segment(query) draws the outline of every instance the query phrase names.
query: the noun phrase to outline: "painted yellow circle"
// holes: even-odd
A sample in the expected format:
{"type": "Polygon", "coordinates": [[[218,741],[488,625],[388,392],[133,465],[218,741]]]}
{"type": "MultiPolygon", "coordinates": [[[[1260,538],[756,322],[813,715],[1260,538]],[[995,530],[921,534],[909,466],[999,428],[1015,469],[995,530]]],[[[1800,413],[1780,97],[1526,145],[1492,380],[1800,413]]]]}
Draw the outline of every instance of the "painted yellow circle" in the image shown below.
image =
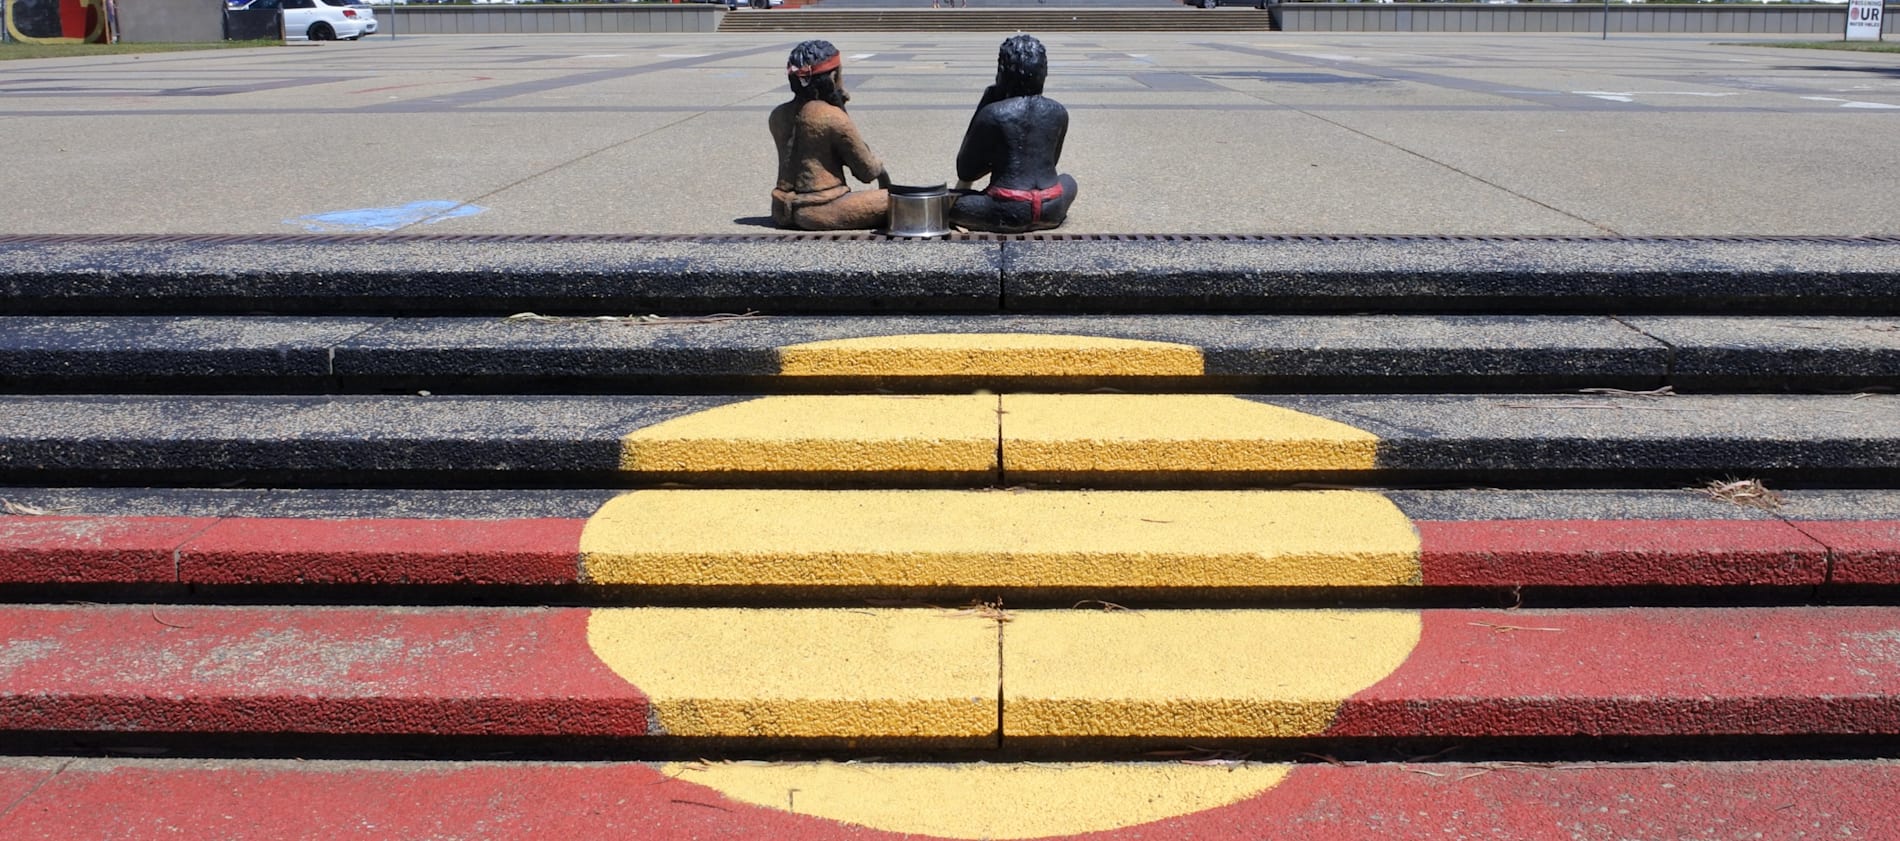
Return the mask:
{"type": "Polygon", "coordinates": [[[1202,353],[1195,347],[1171,343],[1081,336],[1034,334],[926,334],[858,338],[815,342],[786,347],[780,351],[780,372],[787,376],[829,376],[896,377],[940,376],[1039,377],[1074,376],[1113,377],[1201,376],[1204,372],[1202,353]]]}
{"type": "MultiPolygon", "coordinates": [[[[1015,613],[1008,622],[968,611],[602,609],[590,621],[589,643],[605,663],[650,696],[659,733],[716,737],[897,736],[942,743],[993,737],[1000,717],[1005,736],[1294,736],[1324,733],[1344,701],[1397,669],[1418,642],[1419,616],[1402,611],[1052,611],[1015,613]]],[[[945,474],[1018,469],[1042,477],[1153,470],[1239,472],[1362,471],[1374,467],[1376,435],[1281,407],[1219,395],[972,395],[961,397],[766,397],[659,424],[623,438],[622,469],[660,473],[896,471],[945,474]]],[[[749,803],[886,830],[958,838],[1028,838],[1126,827],[1245,800],[1279,783],[1289,769],[1265,764],[1214,768],[1167,764],[728,764],[671,765],[669,773],[749,803]]],[[[896,545],[921,537],[854,522],[842,497],[814,507],[739,490],[717,499],[765,518],[694,520],[691,495],[607,505],[583,538],[590,580],[670,585],[749,585],[728,554],[764,553],[803,541],[822,548],[790,563],[821,569],[814,580],[780,570],[779,584],[830,583],[841,569],[874,585],[912,584],[904,567],[934,549],[909,545],[892,559],[858,537],[886,535],[896,545]],[[773,519],[798,510],[819,522],[773,519]]],[[[1177,346],[1107,339],[965,336],[897,337],[807,345],[781,352],[786,376],[1191,375],[1202,369],[1177,346]]],[[[1289,518],[1343,518],[1332,531],[1384,535],[1356,548],[1306,547],[1313,562],[1274,573],[1298,585],[1416,584],[1416,532],[1390,502],[1341,494],[1309,511],[1304,497],[1280,513],[1289,518]]],[[[1068,508],[1046,513],[1054,522],[998,529],[993,505],[959,502],[937,508],[943,535],[982,534],[1034,559],[1040,534],[1102,536],[1068,508]]],[[[1217,584],[1222,568],[1158,554],[1153,570],[1109,587],[1204,575],[1217,584]]],[[[1176,492],[1156,491],[1144,525],[1167,527],[1191,509],[1176,492]]],[[[978,564],[1001,551],[978,540],[943,554],[978,564]]],[[[1058,570],[1060,561],[1040,564],[1008,584],[1039,587],[1034,569],[1058,570]]],[[[923,574],[956,582],[963,573],[953,567],[923,574]]],[[[1309,534],[1310,524],[1292,523],[1288,535],[1309,534]]],[[[1116,552],[1082,539],[1089,552],[1116,552]]]]}
{"type": "Polygon", "coordinates": [[[1224,806],[1252,797],[1283,780],[1289,766],[1251,763],[1234,766],[1206,766],[1171,763],[1038,763],[931,765],[878,763],[678,763],[665,767],[667,776],[707,786],[745,803],[895,831],[961,839],[1021,839],[1115,829],[1224,806]]]}
{"type": "Polygon", "coordinates": [[[1376,493],[1353,491],[1086,491],[1019,493],[967,490],[664,490],[634,491],[611,500],[587,523],[580,540],[584,576],[589,583],[769,589],[799,587],[864,588],[916,587],[1114,589],[1182,587],[1225,588],[1410,585],[1420,581],[1418,534],[1392,501],[1376,493]]]}

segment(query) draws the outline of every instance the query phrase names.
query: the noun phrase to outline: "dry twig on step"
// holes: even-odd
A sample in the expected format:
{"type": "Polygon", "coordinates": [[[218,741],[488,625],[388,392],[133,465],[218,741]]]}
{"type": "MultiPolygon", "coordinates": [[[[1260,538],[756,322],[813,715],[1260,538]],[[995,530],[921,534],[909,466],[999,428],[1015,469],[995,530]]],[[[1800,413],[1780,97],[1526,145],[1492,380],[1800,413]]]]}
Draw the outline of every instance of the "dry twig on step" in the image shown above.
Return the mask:
{"type": "Polygon", "coordinates": [[[1730,479],[1713,480],[1697,490],[1716,500],[1767,511],[1775,511],[1783,505],[1784,499],[1780,494],[1767,488],[1757,479],[1730,479]]]}
{"type": "Polygon", "coordinates": [[[1554,627],[1525,626],[1482,622],[1469,622],[1468,625],[1488,628],[1497,633],[1509,633],[1519,631],[1561,632],[1565,629],[1554,627]]]}
{"type": "Polygon", "coordinates": [[[1629,397],[1663,397],[1676,395],[1672,386],[1663,386],[1655,389],[1637,391],[1612,388],[1589,388],[1579,389],[1579,393],[1597,395],[1629,397]]]}

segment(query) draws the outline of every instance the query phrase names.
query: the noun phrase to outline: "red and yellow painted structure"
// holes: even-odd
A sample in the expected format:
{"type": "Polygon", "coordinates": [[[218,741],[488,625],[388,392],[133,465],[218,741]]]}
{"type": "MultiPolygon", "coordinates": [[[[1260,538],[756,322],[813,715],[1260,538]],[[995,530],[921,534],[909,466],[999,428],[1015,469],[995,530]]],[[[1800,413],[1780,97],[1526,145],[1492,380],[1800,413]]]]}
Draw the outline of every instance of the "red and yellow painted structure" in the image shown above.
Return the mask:
{"type": "MultiPolygon", "coordinates": [[[[692,781],[719,763],[697,763],[667,768],[638,764],[556,763],[431,764],[346,762],[190,763],[56,760],[0,766],[0,794],[16,805],[0,819],[0,832],[12,837],[302,839],[612,837],[842,839],[890,839],[917,836],[858,824],[841,824],[805,807],[825,794],[797,789],[772,790],[768,806],[718,794],[692,781]]],[[[1300,838],[1345,841],[1382,837],[1554,837],[1553,826],[1589,838],[1676,838],[1684,826],[1792,839],[1822,829],[1877,837],[1895,821],[1896,774],[1880,765],[1851,762],[1747,762],[1702,764],[1560,765],[1303,765],[1285,776],[1269,796],[1231,798],[1225,787],[1267,772],[1266,766],[1200,767],[1161,763],[1148,773],[1181,777],[1207,789],[1204,805],[1134,826],[1087,831],[1090,839],[1300,838]]],[[[1025,802],[1051,804],[1051,816],[1090,811],[1063,807],[1064,801],[1108,799],[1128,794],[1128,788],[1094,787],[1072,779],[1067,765],[1019,768],[1007,785],[1025,802]]],[[[946,823],[923,831],[939,837],[972,837],[987,816],[944,812],[946,823]]],[[[831,772],[860,780],[880,770],[839,765],[831,772]]],[[[1087,830],[1070,823],[1047,835],[1075,835],[1087,830]]]]}
{"type": "MultiPolygon", "coordinates": [[[[17,804],[0,819],[0,831],[14,837],[312,839],[597,837],[875,839],[916,836],[834,821],[801,807],[823,795],[799,790],[773,790],[770,806],[717,795],[692,781],[714,763],[662,768],[642,764],[506,763],[474,765],[340,762],[186,763],[56,760],[0,766],[0,794],[17,804]]],[[[1269,797],[1226,798],[1222,787],[1261,771],[1160,763],[1154,769],[1208,786],[1207,806],[1128,828],[1102,828],[1086,836],[1093,839],[1297,837],[1333,841],[1386,837],[1471,837],[1481,831],[1512,838],[1552,838],[1554,826],[1592,838],[1674,838],[1684,826],[1792,839],[1821,828],[1876,837],[1894,822],[1897,790],[1894,772],[1865,762],[1751,762],[1686,765],[1306,765],[1288,774],[1269,797]]],[[[1051,786],[1010,780],[1023,799],[1046,803],[1123,794],[1070,782],[1065,765],[1021,769],[1015,775],[1052,780],[1051,786]]],[[[838,765],[835,772],[862,778],[873,772],[838,765]]],[[[955,838],[956,827],[939,827],[929,834],[955,838]]],[[[1054,807],[1053,815],[1087,811],[1054,807]]]]}
{"type": "MultiPolygon", "coordinates": [[[[0,519],[0,583],[255,585],[593,585],[612,593],[685,593],[775,607],[11,607],[0,611],[9,652],[0,686],[0,730],[600,738],[638,743],[976,750],[1006,745],[1238,743],[1293,739],[1900,735],[1899,613],[1878,607],[1542,610],[1232,608],[1039,610],[788,606],[800,594],[1079,593],[1098,601],[1258,595],[1293,589],[1893,585],[1900,582],[1900,523],[1761,520],[1415,522],[1381,493],[1350,490],[766,490],[736,488],[631,490],[576,518],[481,520],[52,516],[0,519]]],[[[1461,809],[1484,810],[1533,838],[1557,821],[1624,832],[1741,819],[1884,826],[1897,799],[1817,797],[1815,785],[1900,793],[1900,773],[1868,763],[1639,767],[1577,775],[1496,766],[1371,769],[1222,763],[695,763],[354,769],[118,767],[50,778],[31,767],[0,768],[0,784],[34,789],[0,827],[56,827],[64,837],[105,836],[107,827],[201,827],[217,809],[287,822],[328,838],[362,831],[333,821],[371,784],[436,806],[392,813],[376,835],[440,832],[459,801],[520,831],[562,832],[588,814],[587,837],[613,822],[651,832],[826,837],[1026,838],[1083,834],[1266,837],[1299,825],[1303,837],[1360,838],[1398,826],[1428,831],[1461,809]],[[194,803],[190,811],[122,818],[108,804],[130,791],[194,803]],[[1799,799],[1795,815],[1764,813],[1783,796],[1799,799]]],[[[1377,474],[1379,437],[1341,422],[1229,395],[763,396],[626,432],[617,467],[645,479],[740,475],[907,475],[1055,483],[1105,475],[1164,485],[1199,475],[1377,474]]],[[[846,340],[785,349],[784,376],[1195,376],[1203,369],[1193,348],[1127,340],[971,335],[846,340]]]]}
{"type": "MultiPolygon", "coordinates": [[[[1900,735],[1900,671],[1890,668],[1900,620],[1890,608],[1331,611],[1020,611],[1002,622],[968,611],[922,609],[488,608],[124,607],[11,609],[0,613],[11,655],[0,721],[13,730],[589,737],[970,748],[1012,739],[1251,740],[1294,737],[1483,738],[1526,736],[1900,735]]],[[[1221,807],[1261,819],[1310,804],[1315,792],[1287,795],[1333,772],[1314,766],[1151,763],[963,764],[838,764],[673,763],[637,775],[666,792],[627,792],[619,811],[673,813],[680,798],[745,816],[748,803],[883,830],[960,838],[1065,835],[1141,824],[1221,807]]],[[[566,772],[523,771],[524,785],[542,785],[566,772]]],[[[1433,786],[1409,786],[1423,812],[1433,786]]],[[[1898,783],[1888,768],[1876,785],[1888,792],[1898,783]]]]}
{"type": "Polygon", "coordinates": [[[606,504],[595,518],[455,519],[44,516],[0,518],[0,583],[271,585],[306,584],[519,585],[604,584],[770,593],[791,589],[1087,589],[1156,594],[1316,586],[1453,587],[1798,586],[1900,584],[1900,521],[1668,520],[1539,520],[1409,521],[1381,496],[1351,492],[683,491],[633,491],[606,504]],[[1277,519],[1314,511],[1378,511],[1376,520],[1277,519]],[[960,528],[943,517],[986,515],[984,529],[960,528]],[[1031,515],[1067,518],[1043,532],[1031,515]],[[1347,501],[1337,509],[1323,501],[1335,495],[1347,501]],[[1196,499],[1212,503],[1202,510],[1184,506],[1196,499]],[[790,522],[792,514],[831,519],[790,522]]]}

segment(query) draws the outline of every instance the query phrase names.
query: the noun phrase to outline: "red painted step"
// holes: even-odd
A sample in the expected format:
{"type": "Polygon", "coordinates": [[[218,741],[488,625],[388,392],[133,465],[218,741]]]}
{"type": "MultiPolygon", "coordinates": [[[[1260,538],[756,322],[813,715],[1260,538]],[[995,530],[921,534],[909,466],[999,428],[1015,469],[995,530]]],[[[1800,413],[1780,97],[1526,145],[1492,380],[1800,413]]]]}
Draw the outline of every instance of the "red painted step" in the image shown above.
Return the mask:
{"type": "MultiPolygon", "coordinates": [[[[495,520],[222,518],[21,516],[0,518],[0,583],[391,584],[560,584],[581,581],[580,535],[586,521],[576,518],[495,520]]],[[[1900,521],[1660,520],[1503,520],[1499,521],[1420,521],[1422,582],[1428,586],[1812,586],[1826,584],[1900,585],[1900,521]]]]}
{"type": "MultiPolygon", "coordinates": [[[[218,838],[226,841],[304,839],[475,838],[701,838],[870,839],[916,837],[741,802],[690,781],[692,777],[645,764],[543,763],[460,764],[385,762],[193,762],[27,759],[0,764],[0,795],[13,805],[0,819],[0,838],[218,838]]],[[[1086,836],[1091,839],[1253,839],[1293,837],[1315,841],[1362,841],[1373,838],[1648,839],[1703,838],[1891,838],[1900,818],[1900,764],[1868,761],[1609,764],[1414,764],[1297,766],[1281,784],[1239,802],[1086,836]]]]}
{"type": "MultiPolygon", "coordinates": [[[[0,608],[0,639],[8,640],[9,664],[0,675],[0,730],[237,733],[570,735],[640,736],[648,733],[648,695],[604,666],[588,643],[588,608],[291,608],[92,606],[0,608]]],[[[1672,608],[1514,611],[1424,610],[1421,639],[1397,671],[1344,702],[1328,735],[1400,737],[1747,734],[1900,734],[1900,679],[1891,642],[1900,636],[1900,611],[1882,607],[1676,609],[1672,608]]],[[[771,695],[766,679],[754,677],[735,690],[771,695]]],[[[1272,692],[1245,686],[1235,696],[1253,704],[1272,692]]],[[[840,645],[836,657],[853,657],[851,645],[840,645]]],[[[914,669],[940,667],[913,657],[914,669]]]]}

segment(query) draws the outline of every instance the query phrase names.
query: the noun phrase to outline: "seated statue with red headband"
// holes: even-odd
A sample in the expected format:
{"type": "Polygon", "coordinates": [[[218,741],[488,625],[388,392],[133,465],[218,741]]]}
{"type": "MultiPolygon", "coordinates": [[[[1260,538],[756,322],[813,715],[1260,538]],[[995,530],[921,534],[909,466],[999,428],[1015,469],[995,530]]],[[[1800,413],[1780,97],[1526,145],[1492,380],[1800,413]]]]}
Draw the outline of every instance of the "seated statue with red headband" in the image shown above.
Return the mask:
{"type": "Polygon", "coordinates": [[[1068,113],[1062,105],[1042,95],[1048,62],[1042,42],[1029,35],[1017,35],[1002,43],[995,83],[986,89],[964,137],[956,162],[960,192],[948,214],[949,223],[968,230],[1014,233],[1055,228],[1062,224],[1078,190],[1074,177],[1056,172],[1068,126],[1068,113]],[[967,192],[971,183],[988,174],[987,188],[980,192],[967,192]]]}
{"type": "Polygon", "coordinates": [[[793,99],[775,108],[769,116],[769,127],[778,151],[778,176],[771,203],[771,217],[778,226],[808,230],[840,230],[874,228],[885,224],[888,208],[890,179],[881,161],[862,140],[844,107],[849,97],[842,84],[841,56],[833,45],[820,39],[799,43],[790,54],[787,71],[793,99]],[[860,182],[876,181],[881,189],[852,192],[843,175],[847,166],[860,182]]]}

